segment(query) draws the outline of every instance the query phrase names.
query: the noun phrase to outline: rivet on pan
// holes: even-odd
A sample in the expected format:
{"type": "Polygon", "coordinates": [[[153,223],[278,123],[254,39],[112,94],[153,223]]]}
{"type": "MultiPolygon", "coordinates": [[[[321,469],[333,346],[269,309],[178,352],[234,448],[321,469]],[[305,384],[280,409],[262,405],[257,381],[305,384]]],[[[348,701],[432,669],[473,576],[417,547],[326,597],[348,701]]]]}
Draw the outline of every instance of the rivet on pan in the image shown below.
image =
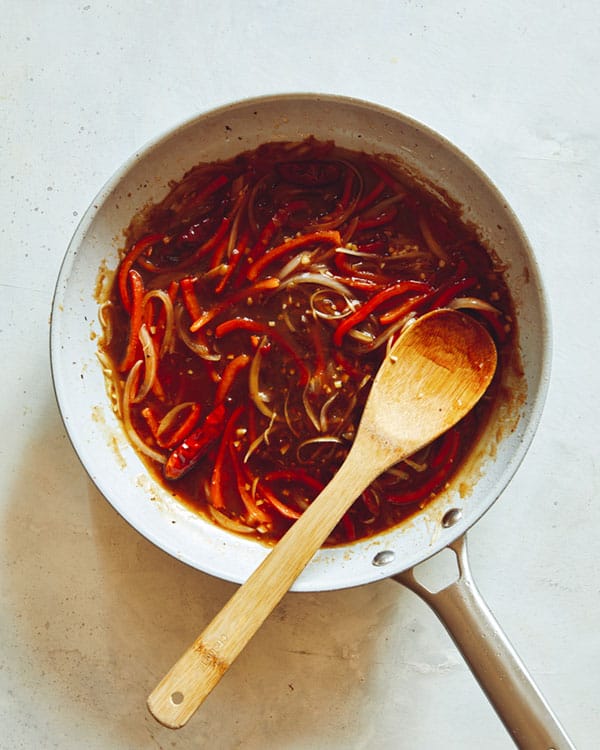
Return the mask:
{"type": "Polygon", "coordinates": [[[395,557],[395,553],[391,550],[385,550],[377,553],[373,558],[372,563],[375,566],[383,566],[388,564],[392,562],[395,557]]]}
{"type": "Polygon", "coordinates": [[[462,511],[458,508],[452,508],[445,513],[442,519],[441,523],[444,528],[448,528],[452,526],[459,521],[462,517],[462,511]]]}

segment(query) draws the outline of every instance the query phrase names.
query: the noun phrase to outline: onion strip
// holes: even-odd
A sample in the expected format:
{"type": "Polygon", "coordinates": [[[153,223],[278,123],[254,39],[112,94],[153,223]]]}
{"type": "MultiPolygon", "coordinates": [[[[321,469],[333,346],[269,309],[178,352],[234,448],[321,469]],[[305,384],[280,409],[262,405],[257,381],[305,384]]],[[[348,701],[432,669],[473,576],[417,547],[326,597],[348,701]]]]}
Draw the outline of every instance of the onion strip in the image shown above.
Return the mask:
{"type": "Polygon", "coordinates": [[[135,429],[131,419],[131,403],[133,403],[132,392],[137,379],[139,370],[142,365],[142,360],[137,360],[134,364],[130,371],[126,381],[123,393],[122,408],[123,423],[125,431],[131,442],[143,453],[155,461],[164,464],[166,461],[166,457],[146,444],[135,429]]]}
{"type": "Polygon", "coordinates": [[[152,289],[145,294],[142,303],[144,308],[151,299],[157,299],[163,304],[165,315],[164,333],[159,352],[161,357],[168,352],[172,352],[175,342],[174,309],[172,300],[166,291],[159,289],[152,289]]]}
{"type": "Polygon", "coordinates": [[[222,358],[220,354],[211,352],[206,345],[196,340],[189,331],[182,319],[185,312],[184,308],[178,304],[175,313],[175,326],[177,334],[186,346],[194,353],[201,358],[208,361],[218,361],[222,358]]]}
{"type": "Polygon", "coordinates": [[[139,403],[145,398],[152,387],[156,377],[157,369],[157,355],[153,340],[147,328],[146,324],[142,324],[139,331],[139,339],[142,345],[144,368],[144,379],[136,395],[131,400],[132,403],[139,403]]]}
{"type": "Polygon", "coordinates": [[[260,371],[262,360],[262,349],[266,341],[266,337],[263,337],[257,349],[254,357],[250,365],[249,376],[249,393],[252,400],[260,412],[269,419],[274,419],[274,413],[266,404],[267,397],[260,390],[260,371]]]}

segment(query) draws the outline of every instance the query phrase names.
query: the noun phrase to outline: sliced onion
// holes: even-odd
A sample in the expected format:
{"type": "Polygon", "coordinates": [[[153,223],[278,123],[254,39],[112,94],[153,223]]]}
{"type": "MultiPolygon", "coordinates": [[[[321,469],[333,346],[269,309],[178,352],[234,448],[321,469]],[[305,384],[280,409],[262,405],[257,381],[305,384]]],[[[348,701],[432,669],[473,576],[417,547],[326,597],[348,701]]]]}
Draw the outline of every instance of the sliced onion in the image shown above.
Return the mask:
{"type": "Polygon", "coordinates": [[[363,214],[363,218],[368,218],[375,217],[379,215],[392,205],[405,199],[407,193],[395,193],[395,194],[382,200],[378,203],[373,205],[370,209],[363,214]]]}
{"type": "Polygon", "coordinates": [[[262,359],[262,348],[265,342],[265,338],[263,338],[260,343],[253,359],[250,365],[249,376],[249,392],[252,400],[259,411],[269,419],[275,419],[274,412],[266,405],[266,396],[260,390],[260,370],[262,359]]]}
{"type": "Polygon", "coordinates": [[[180,412],[186,409],[194,406],[194,402],[189,401],[176,404],[160,421],[157,427],[156,435],[158,439],[163,435],[165,431],[169,429],[180,412]]]}
{"type": "MultiPolygon", "coordinates": [[[[362,251],[345,246],[345,247],[336,247],[334,252],[355,257],[364,258],[372,260],[384,260],[383,256],[381,256],[375,253],[371,253],[362,251]]],[[[385,259],[387,260],[387,256],[385,259]]]]}
{"type": "Polygon", "coordinates": [[[310,404],[308,397],[308,391],[311,385],[311,380],[305,387],[302,394],[302,400],[304,408],[308,417],[310,421],[318,432],[321,432],[321,425],[319,419],[310,404]]]}
{"type": "Polygon", "coordinates": [[[309,271],[300,273],[290,277],[281,282],[278,288],[278,292],[292,285],[307,283],[329,288],[344,296],[351,296],[351,290],[345,285],[339,281],[324,273],[312,272],[309,271]]]}
{"type": "Polygon", "coordinates": [[[113,309],[113,305],[110,300],[105,302],[100,306],[98,314],[99,321],[102,329],[102,345],[106,347],[110,345],[113,337],[113,324],[112,311],[109,316],[108,311],[113,309]]]}
{"type": "Polygon", "coordinates": [[[349,336],[353,338],[362,343],[372,346],[377,339],[372,333],[358,329],[351,329],[348,333],[349,336]]]}
{"type": "Polygon", "coordinates": [[[132,403],[139,403],[146,397],[152,386],[155,380],[157,371],[158,359],[153,340],[145,324],[142,324],[139,333],[139,338],[142,345],[143,352],[144,372],[144,379],[136,395],[131,400],[132,403]]]}
{"type": "Polygon", "coordinates": [[[355,196],[349,202],[346,208],[342,211],[334,211],[309,225],[311,229],[329,230],[334,229],[342,225],[353,213],[362,195],[363,189],[363,178],[354,165],[344,160],[339,161],[348,169],[352,171],[358,183],[358,189],[355,196]]]}
{"type": "Polygon", "coordinates": [[[342,311],[338,311],[334,313],[326,313],[318,309],[315,302],[318,297],[329,292],[331,290],[319,289],[312,294],[310,298],[310,304],[313,317],[325,320],[339,320],[351,314],[355,311],[356,307],[354,301],[344,294],[343,294],[334,290],[333,291],[341,296],[346,305],[346,309],[342,311]]]}
{"type": "Polygon", "coordinates": [[[143,453],[155,461],[164,464],[167,458],[149,446],[144,442],[133,426],[131,419],[131,413],[130,409],[132,401],[132,392],[133,386],[137,378],[138,372],[142,364],[142,360],[137,360],[131,369],[126,381],[123,393],[122,406],[122,413],[124,429],[131,442],[143,453]]]}
{"type": "Polygon", "coordinates": [[[119,379],[115,377],[115,369],[113,363],[105,352],[100,348],[96,353],[97,357],[101,364],[103,371],[106,392],[112,405],[113,411],[120,420],[122,418],[121,403],[121,385],[119,379]]]}
{"type": "Polygon", "coordinates": [[[221,355],[216,353],[212,353],[207,346],[195,340],[182,320],[184,314],[184,310],[182,306],[177,306],[175,313],[175,324],[177,333],[185,345],[194,353],[203,359],[209,361],[220,361],[221,355]]]}
{"type": "Polygon", "coordinates": [[[297,431],[293,426],[291,418],[289,414],[289,397],[290,393],[289,389],[286,393],[284,404],[284,413],[285,421],[288,427],[291,432],[295,437],[299,437],[299,433],[297,431]]]}
{"type": "Polygon", "coordinates": [[[501,314],[500,310],[489,303],[476,297],[457,297],[447,304],[448,307],[454,309],[470,309],[486,311],[499,315],[501,314]]]}
{"type": "Polygon", "coordinates": [[[246,463],[250,457],[260,445],[264,442],[265,438],[264,432],[257,437],[253,440],[248,449],[244,457],[243,462],[246,463]]]}
{"type": "Polygon", "coordinates": [[[407,480],[410,476],[408,472],[396,466],[388,470],[385,474],[392,476],[396,480],[407,480]]]}
{"type": "Polygon", "coordinates": [[[403,330],[405,326],[409,324],[415,320],[417,316],[413,311],[386,328],[383,333],[382,333],[373,340],[371,344],[371,349],[375,349],[384,344],[391,344],[392,338],[396,333],[403,330]]]}
{"type": "Polygon", "coordinates": [[[291,258],[276,275],[281,280],[283,280],[293,272],[296,271],[299,266],[308,266],[312,263],[314,252],[312,253],[303,250],[291,258]]]}
{"type": "Polygon", "coordinates": [[[449,260],[447,254],[434,237],[426,220],[422,214],[421,214],[418,221],[421,232],[430,251],[441,260],[445,261],[449,260]]]}
{"type": "Polygon", "coordinates": [[[327,436],[321,436],[313,438],[308,439],[302,442],[298,447],[296,452],[298,461],[302,462],[301,453],[302,449],[308,446],[318,444],[343,444],[343,440],[336,436],[331,435],[327,436]]]}
{"type": "Polygon", "coordinates": [[[408,458],[403,461],[404,465],[405,464],[415,471],[421,473],[425,471],[428,467],[427,462],[418,462],[412,459],[408,458]]]}
{"type": "Polygon", "coordinates": [[[175,340],[174,309],[172,301],[168,294],[164,290],[158,289],[154,289],[147,292],[143,299],[142,305],[144,306],[152,299],[157,299],[163,304],[165,312],[165,330],[159,353],[161,356],[168,352],[172,352],[175,340]]]}
{"type": "Polygon", "coordinates": [[[320,411],[319,418],[319,430],[322,432],[326,432],[328,427],[328,412],[331,406],[338,396],[340,392],[336,391],[330,398],[326,400],[322,407],[320,411]]]}
{"type": "Polygon", "coordinates": [[[230,518],[216,509],[209,502],[208,504],[209,512],[211,516],[220,526],[236,533],[251,534],[257,530],[230,518]]]}

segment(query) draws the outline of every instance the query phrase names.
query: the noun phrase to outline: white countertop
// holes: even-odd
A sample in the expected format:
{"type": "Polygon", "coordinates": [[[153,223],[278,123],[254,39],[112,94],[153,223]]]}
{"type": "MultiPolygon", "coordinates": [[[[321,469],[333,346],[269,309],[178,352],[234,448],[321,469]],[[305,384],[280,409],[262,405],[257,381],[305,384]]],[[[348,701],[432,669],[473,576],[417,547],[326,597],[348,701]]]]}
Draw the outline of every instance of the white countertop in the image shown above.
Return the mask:
{"type": "Polygon", "coordinates": [[[554,313],[554,367],[546,408],[532,448],[507,491],[469,535],[472,564],[481,591],[578,748],[600,747],[600,550],[599,382],[597,372],[600,227],[600,8],[596,2],[465,3],[289,1],[126,2],[11,0],[3,4],[0,40],[2,263],[0,330],[2,399],[0,457],[0,748],[80,750],[159,748],[325,749],[500,750],[513,745],[437,618],[413,594],[390,581],[333,593],[288,595],[188,726],[174,733],[158,725],[145,709],[145,696],[236,587],[185,567],[144,540],[113,511],[88,479],[66,437],[53,394],[48,355],[49,316],[55,280],[70,237],[97,190],[137,147],[195,113],[239,98],[288,91],[324,91],[363,98],[400,110],[445,135],[483,167],[511,203],[535,248],[554,313]]]}

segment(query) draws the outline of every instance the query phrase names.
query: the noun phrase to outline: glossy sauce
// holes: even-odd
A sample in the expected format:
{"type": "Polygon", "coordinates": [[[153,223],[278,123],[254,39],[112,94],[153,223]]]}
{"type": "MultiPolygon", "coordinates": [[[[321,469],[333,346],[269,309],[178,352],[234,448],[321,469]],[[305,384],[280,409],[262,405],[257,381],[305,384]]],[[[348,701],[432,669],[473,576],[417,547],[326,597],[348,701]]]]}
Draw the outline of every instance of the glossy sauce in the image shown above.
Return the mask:
{"type": "MultiPolygon", "coordinates": [[[[114,385],[138,442],[150,449],[142,454],[155,476],[181,500],[230,530],[276,541],[332,477],[348,452],[374,375],[391,340],[415,316],[440,306],[458,306],[485,323],[494,337],[502,363],[513,344],[511,301],[500,269],[472,231],[461,223],[457,210],[430,196],[382,158],[347,151],[310,139],[299,144],[271,143],[229,161],[193,168],[160,203],[134,218],[127,233],[127,247],[105,312],[108,343],[103,347],[113,367],[114,385]]],[[[497,395],[493,385],[483,401],[458,425],[426,449],[378,479],[356,502],[329,540],[332,545],[372,535],[411,516],[443,488],[472,447],[497,395]]]]}

